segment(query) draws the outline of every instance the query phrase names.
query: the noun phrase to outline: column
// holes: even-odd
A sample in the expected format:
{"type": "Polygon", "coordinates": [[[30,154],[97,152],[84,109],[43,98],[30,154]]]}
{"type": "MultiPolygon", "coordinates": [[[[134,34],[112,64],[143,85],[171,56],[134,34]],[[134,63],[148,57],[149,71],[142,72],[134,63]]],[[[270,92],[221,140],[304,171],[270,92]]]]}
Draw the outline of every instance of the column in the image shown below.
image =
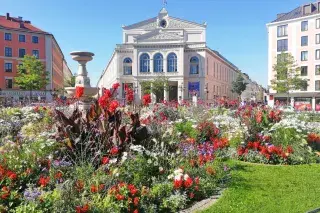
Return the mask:
{"type": "Polygon", "coordinates": [[[150,93],[151,97],[151,100],[152,104],[156,103],[156,96],[152,91],[153,83],[151,83],[151,95],[150,93]]]}
{"type": "Polygon", "coordinates": [[[134,87],[135,91],[134,98],[135,104],[140,104],[142,99],[142,94],[141,85],[139,85],[139,82],[136,82],[135,85],[135,89],[134,87]]]}
{"type": "Polygon", "coordinates": [[[315,110],[316,108],[316,102],[315,97],[312,97],[312,110],[315,110]]]}
{"type": "Polygon", "coordinates": [[[164,101],[169,101],[169,85],[166,83],[164,86],[164,101]]]}

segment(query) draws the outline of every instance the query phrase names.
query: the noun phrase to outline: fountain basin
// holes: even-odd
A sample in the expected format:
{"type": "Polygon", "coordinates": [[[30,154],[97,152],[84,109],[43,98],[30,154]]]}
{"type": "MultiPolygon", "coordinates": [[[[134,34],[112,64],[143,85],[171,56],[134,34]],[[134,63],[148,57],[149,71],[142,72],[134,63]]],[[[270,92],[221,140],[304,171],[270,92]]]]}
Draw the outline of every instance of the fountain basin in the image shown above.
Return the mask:
{"type": "MultiPolygon", "coordinates": [[[[83,96],[84,97],[90,97],[94,96],[99,92],[99,88],[95,87],[84,87],[83,96]]],[[[76,87],[67,87],[64,89],[68,92],[67,93],[70,97],[74,97],[76,94],[76,87]]]]}
{"type": "Polygon", "coordinates": [[[94,55],[94,53],[82,51],[74,51],[70,53],[70,54],[72,58],[73,59],[79,62],[82,61],[87,62],[92,60],[94,55]]]}

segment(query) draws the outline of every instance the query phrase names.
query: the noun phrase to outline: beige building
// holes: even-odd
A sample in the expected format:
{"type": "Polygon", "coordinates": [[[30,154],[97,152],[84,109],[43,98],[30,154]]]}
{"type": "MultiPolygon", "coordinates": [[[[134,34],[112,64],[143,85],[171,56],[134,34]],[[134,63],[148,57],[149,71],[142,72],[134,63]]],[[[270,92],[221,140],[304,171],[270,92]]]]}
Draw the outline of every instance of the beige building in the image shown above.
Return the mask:
{"type": "Polygon", "coordinates": [[[117,45],[111,58],[97,83],[100,88],[109,88],[117,81],[120,85],[118,99],[124,99],[124,92],[125,85],[133,87],[135,91],[135,98],[138,103],[143,95],[140,82],[149,81],[161,76],[165,76],[169,81],[169,91],[164,91],[156,97],[151,97],[155,100],[165,100],[174,101],[191,100],[193,94],[197,94],[199,98],[209,103],[213,103],[216,98],[223,97],[231,99],[235,99],[237,95],[231,92],[232,81],[236,80],[239,69],[218,52],[207,47],[206,38],[206,33],[207,23],[202,24],[174,17],[169,15],[167,10],[164,7],[155,17],[127,26],[123,26],[123,43],[117,45]]]}
{"type": "MultiPolygon", "coordinates": [[[[303,5],[302,5],[289,12],[278,14],[275,20],[267,24],[268,34],[268,85],[271,85],[271,81],[274,77],[273,65],[276,63],[277,57],[282,51],[287,52],[292,54],[296,61],[297,65],[301,67],[301,74],[302,78],[309,79],[309,86],[301,91],[290,91],[291,105],[298,109],[312,109],[320,111],[320,1],[303,5]]],[[[274,105],[275,101],[285,102],[287,95],[278,93],[270,88],[269,93],[268,102],[270,106],[274,105]]]]}

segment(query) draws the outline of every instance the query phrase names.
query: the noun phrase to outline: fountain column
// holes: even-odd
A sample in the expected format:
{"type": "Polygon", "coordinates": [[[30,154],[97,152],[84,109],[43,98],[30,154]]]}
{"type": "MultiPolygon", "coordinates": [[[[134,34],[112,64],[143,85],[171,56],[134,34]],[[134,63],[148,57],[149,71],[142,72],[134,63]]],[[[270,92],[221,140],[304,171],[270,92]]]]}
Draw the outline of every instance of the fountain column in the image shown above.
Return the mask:
{"type": "Polygon", "coordinates": [[[91,87],[90,82],[90,78],[87,76],[88,74],[86,67],[87,62],[92,60],[94,55],[94,54],[90,52],[86,52],[76,51],[75,52],[71,52],[70,55],[71,55],[73,60],[77,61],[79,63],[78,68],[77,76],[75,81],[75,87],[69,87],[65,88],[69,96],[73,96],[74,98],[76,91],[76,87],[83,87],[84,89],[82,97],[79,98],[78,104],[78,108],[81,110],[87,110],[89,109],[92,102],[93,96],[97,95],[98,91],[99,88],[95,87],[91,87]]]}

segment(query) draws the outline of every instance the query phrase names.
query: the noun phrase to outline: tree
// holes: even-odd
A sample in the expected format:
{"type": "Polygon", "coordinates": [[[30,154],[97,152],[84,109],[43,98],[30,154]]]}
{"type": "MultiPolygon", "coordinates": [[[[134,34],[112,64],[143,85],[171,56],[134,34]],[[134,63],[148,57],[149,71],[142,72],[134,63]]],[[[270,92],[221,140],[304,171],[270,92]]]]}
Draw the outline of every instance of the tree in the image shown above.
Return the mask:
{"type": "Polygon", "coordinates": [[[150,81],[144,81],[140,82],[141,87],[144,94],[150,94],[152,93],[156,96],[158,100],[160,96],[163,95],[164,90],[168,91],[169,89],[169,84],[168,78],[162,75],[158,75],[154,80],[150,81]]]}
{"type": "Polygon", "coordinates": [[[39,90],[45,88],[45,87],[49,82],[48,76],[49,72],[45,71],[45,67],[43,63],[34,56],[25,55],[22,61],[22,65],[18,65],[17,67],[18,71],[18,76],[14,78],[15,82],[20,88],[21,89],[26,90],[30,90],[30,100],[32,95],[32,90],[39,90]]]}
{"type": "Polygon", "coordinates": [[[65,86],[68,87],[75,87],[75,84],[76,74],[75,74],[71,76],[71,78],[66,80],[65,82],[65,86]]]}
{"type": "Polygon", "coordinates": [[[275,74],[273,79],[271,81],[271,88],[277,92],[278,93],[283,93],[287,94],[287,104],[289,104],[289,101],[290,91],[296,90],[300,90],[306,88],[308,85],[308,80],[304,79],[301,78],[301,71],[300,67],[297,67],[296,62],[293,56],[289,53],[284,53],[284,52],[277,56],[277,63],[273,66],[273,70],[275,74]]]}
{"type": "Polygon", "coordinates": [[[238,74],[237,78],[236,80],[232,82],[232,87],[231,91],[234,93],[238,94],[239,98],[240,98],[241,95],[244,90],[246,90],[246,87],[248,83],[246,83],[244,78],[243,78],[242,74],[238,74]]]}

